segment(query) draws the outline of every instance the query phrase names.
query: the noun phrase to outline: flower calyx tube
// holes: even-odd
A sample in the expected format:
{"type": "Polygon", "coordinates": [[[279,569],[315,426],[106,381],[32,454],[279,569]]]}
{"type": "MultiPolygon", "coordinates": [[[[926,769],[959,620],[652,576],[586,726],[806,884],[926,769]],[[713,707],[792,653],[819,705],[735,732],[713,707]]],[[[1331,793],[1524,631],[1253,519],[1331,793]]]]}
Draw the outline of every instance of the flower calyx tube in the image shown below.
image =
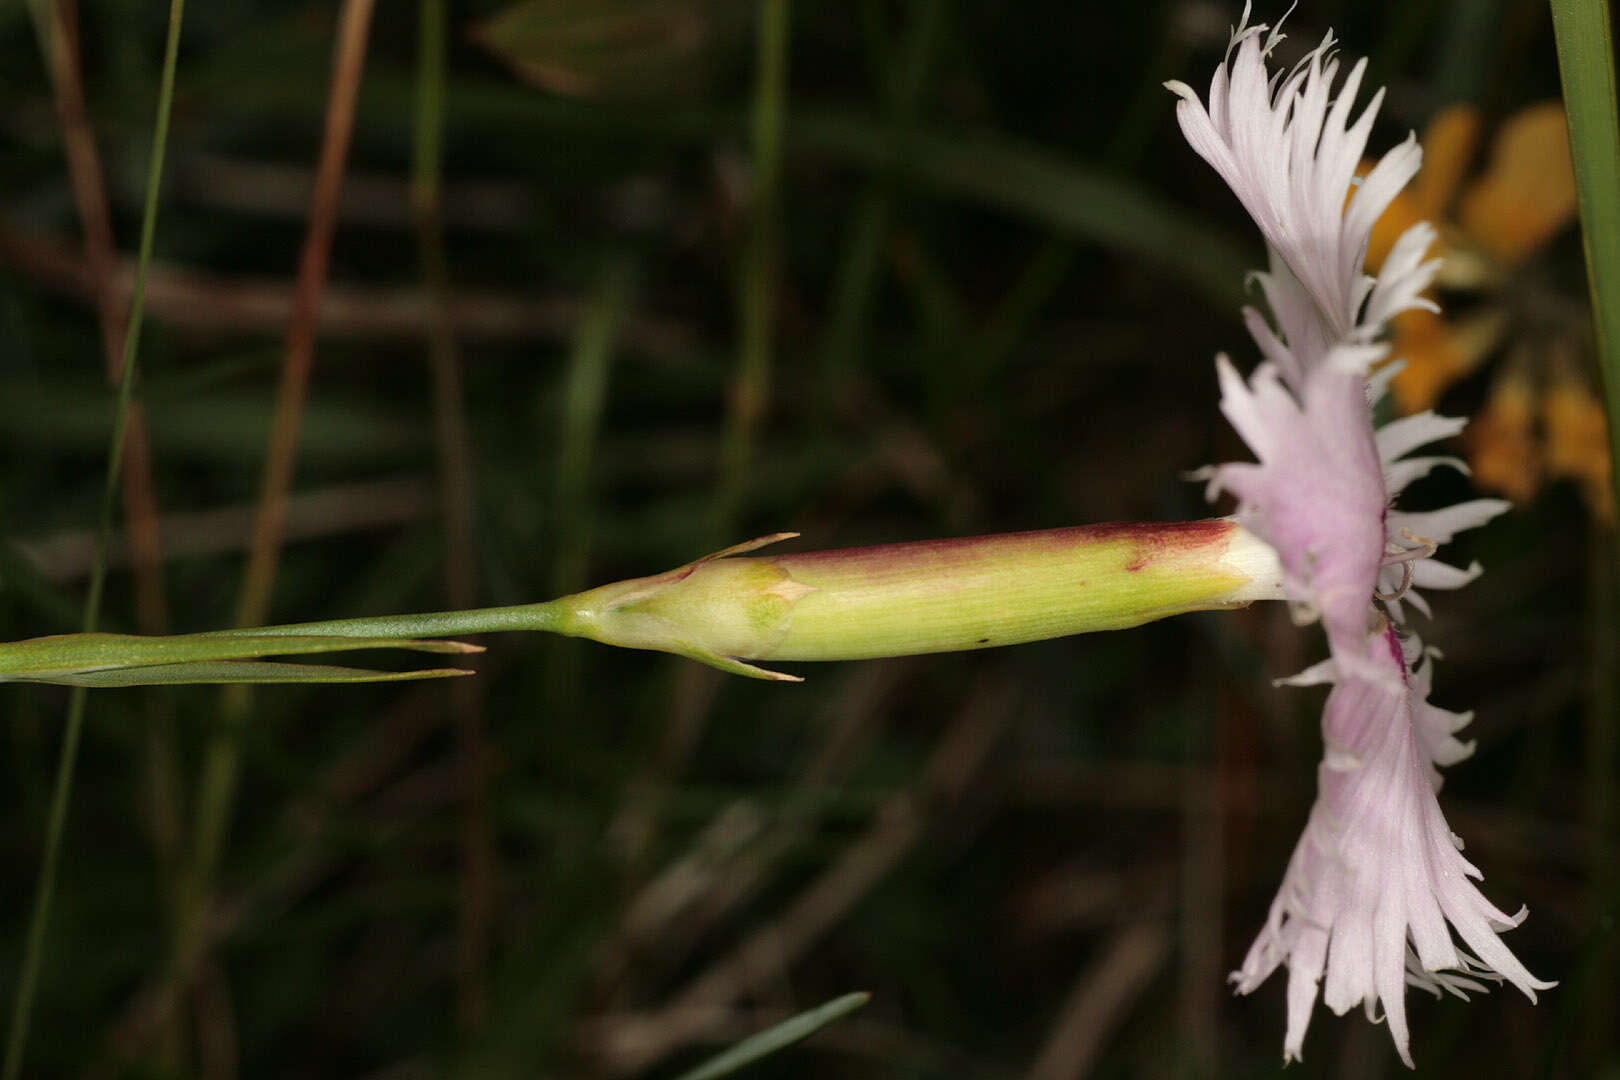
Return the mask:
{"type": "Polygon", "coordinates": [[[1255,600],[1283,598],[1282,573],[1273,550],[1230,519],[1191,522],[1109,524],[804,553],[752,556],[746,554],[798,534],[782,532],[743,543],[659,575],[612,583],[552,602],[561,610],[555,631],[615,645],[676,653],[733,673],[766,679],[798,682],[798,677],[764,668],[754,662],[851,660],[997,647],[1093,631],[1121,629],[1184,612],[1241,607],[1255,600]]]}

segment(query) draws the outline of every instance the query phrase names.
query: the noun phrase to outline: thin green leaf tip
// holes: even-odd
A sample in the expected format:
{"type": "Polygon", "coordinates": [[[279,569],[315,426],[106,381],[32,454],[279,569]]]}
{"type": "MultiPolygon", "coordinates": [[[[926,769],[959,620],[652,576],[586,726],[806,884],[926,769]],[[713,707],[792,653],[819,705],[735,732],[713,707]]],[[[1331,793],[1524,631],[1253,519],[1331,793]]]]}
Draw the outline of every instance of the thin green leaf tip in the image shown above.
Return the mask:
{"type": "Polygon", "coordinates": [[[803,1040],[823,1028],[865,1005],[871,998],[870,992],[854,992],[840,997],[815,1008],[799,1014],[746,1039],[694,1069],[682,1074],[676,1080],[709,1080],[734,1074],[766,1057],[803,1040]]]}

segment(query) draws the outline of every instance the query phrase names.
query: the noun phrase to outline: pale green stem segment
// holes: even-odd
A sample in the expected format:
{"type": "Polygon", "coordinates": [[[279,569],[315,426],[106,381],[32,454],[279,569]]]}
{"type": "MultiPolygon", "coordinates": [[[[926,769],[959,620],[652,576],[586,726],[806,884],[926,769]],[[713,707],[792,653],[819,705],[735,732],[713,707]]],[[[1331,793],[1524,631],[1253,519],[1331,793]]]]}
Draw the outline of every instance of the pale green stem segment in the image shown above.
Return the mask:
{"type": "MultiPolygon", "coordinates": [[[[288,664],[244,665],[258,657],[388,647],[447,653],[476,651],[476,646],[426,638],[515,630],[547,631],[625,647],[666,651],[755,678],[797,681],[797,677],[763,669],[750,661],[834,661],[978,649],[1132,626],[1191,611],[1239,607],[1259,599],[1283,599],[1281,573],[1274,551],[1228,519],[1184,523],[1114,524],[774,556],[743,556],[796,534],[779,533],[735,546],[662,574],[614,583],[544,603],[462,611],[349,619],[158,638],[117,635],[68,635],[0,645],[0,678],[119,685],[162,681],[355,681],[363,671],[311,668],[325,678],[297,680],[288,664]]],[[[451,668],[424,672],[371,674],[378,679],[460,674],[451,668]]]]}

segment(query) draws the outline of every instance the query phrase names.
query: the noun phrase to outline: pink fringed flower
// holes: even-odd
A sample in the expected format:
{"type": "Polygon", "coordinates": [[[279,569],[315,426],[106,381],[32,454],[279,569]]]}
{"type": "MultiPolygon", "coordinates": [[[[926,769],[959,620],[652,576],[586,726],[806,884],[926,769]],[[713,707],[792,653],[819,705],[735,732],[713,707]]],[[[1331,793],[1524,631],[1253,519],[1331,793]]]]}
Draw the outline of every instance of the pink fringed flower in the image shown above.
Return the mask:
{"type": "Polygon", "coordinates": [[[1438,264],[1423,258],[1435,236],[1428,224],[1415,225],[1397,242],[1376,280],[1362,270],[1372,225],[1418,168],[1422,152],[1412,137],[1390,152],[1364,177],[1355,177],[1383,91],[1351,122],[1365,61],[1355,64],[1341,85],[1331,34],[1289,73],[1271,73],[1266,62],[1281,33],[1249,22],[1247,6],[1204,104],[1185,83],[1166,84],[1180,97],[1176,115],[1191,145],[1228,183],[1260,228],[1270,251],[1270,271],[1256,275],[1276,325],[1251,308],[1243,316],[1264,360],[1246,382],[1224,355],[1217,359],[1222,410],[1259,460],[1207,469],[1211,498],[1224,490],[1237,495],[1239,520],[1278,551],[1288,593],[1302,621],[1323,620],[1332,657],[1289,682],[1333,684],[1323,718],[1325,748],[1317,800],[1264,928],[1232,981],[1247,994],[1280,965],[1290,969],[1284,1059],[1298,1058],[1317,993],[1338,1014],[1361,1002],[1370,1017],[1387,1016],[1398,1053],[1411,1066],[1404,998],[1406,985],[1461,994],[1506,978],[1530,997],[1545,986],[1522,966],[1497,936],[1522,920],[1491,906],[1473,883],[1481,874],[1462,857],[1436,801],[1440,765],[1453,764],[1471,751],[1453,736],[1470,719],[1427,704],[1432,669],[1417,638],[1405,628],[1405,602],[1428,613],[1418,588],[1456,589],[1479,575],[1432,559],[1438,547],[1508,508],[1500,500],[1477,500],[1425,514],[1398,511],[1392,501],[1408,484],[1442,464],[1464,468],[1456,458],[1406,456],[1461,429],[1463,422],[1425,413],[1373,428],[1370,403],[1382,394],[1397,366],[1371,370],[1387,353],[1379,341],[1394,314],[1420,305],[1438,264]]]}
{"type": "Polygon", "coordinates": [[[1474,748],[1455,737],[1472,717],[1440,709],[1426,702],[1433,668],[1416,637],[1399,638],[1392,626],[1366,637],[1365,661],[1382,669],[1382,678],[1346,673],[1331,659],[1287,681],[1297,685],[1333,682],[1322,721],[1326,754],[1318,770],[1319,793],[1265,925],[1232,980],[1241,994],[1255,990],[1281,963],[1289,968],[1285,1059],[1298,1059],[1320,984],[1323,1001],[1338,1015],[1360,1003],[1376,1022],[1380,1003],[1401,1060],[1412,1067],[1404,997],[1406,985],[1463,996],[1506,978],[1530,997],[1553,984],[1537,980],[1504,945],[1497,933],[1519,925],[1526,911],[1509,916],[1490,903],[1472,882],[1482,875],[1461,853],[1462,841],[1449,830],[1436,798],[1442,780],[1436,767],[1465,759],[1474,748]]]}

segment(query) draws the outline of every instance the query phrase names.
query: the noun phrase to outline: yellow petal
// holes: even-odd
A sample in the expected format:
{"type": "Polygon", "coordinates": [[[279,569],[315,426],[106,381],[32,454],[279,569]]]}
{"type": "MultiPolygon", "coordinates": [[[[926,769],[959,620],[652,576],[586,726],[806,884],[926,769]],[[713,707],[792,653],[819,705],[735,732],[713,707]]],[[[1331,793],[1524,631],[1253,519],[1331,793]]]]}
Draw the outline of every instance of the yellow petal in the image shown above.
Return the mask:
{"type": "Polygon", "coordinates": [[[1480,120],[1478,110],[1470,104],[1457,104],[1442,109],[1432,117],[1422,136],[1423,158],[1422,168],[1408,189],[1424,214],[1431,220],[1440,218],[1452,200],[1469,165],[1477,142],[1480,120]]]}
{"type": "Polygon", "coordinates": [[[1440,238],[1434,253],[1444,257],[1434,280],[1434,288],[1462,292],[1494,291],[1508,275],[1506,265],[1479,247],[1474,239],[1457,225],[1443,223],[1440,227],[1440,238]]]}
{"type": "Polygon", "coordinates": [[[1482,488],[1502,492],[1515,501],[1526,501],[1536,493],[1541,470],[1540,454],[1534,438],[1534,392],[1529,379],[1518,370],[1510,368],[1497,378],[1485,407],[1474,419],[1466,431],[1475,482],[1482,488]]]}
{"type": "MultiPolygon", "coordinates": [[[[1373,227],[1365,260],[1366,272],[1376,275],[1398,238],[1411,226],[1432,217],[1407,191],[1401,191],[1390,203],[1373,227]]],[[[1363,162],[1362,175],[1371,167],[1372,162],[1363,162]]]]}
{"type": "Polygon", "coordinates": [[[1392,391],[1401,409],[1408,414],[1431,408],[1450,385],[1471,373],[1500,340],[1505,321],[1503,313],[1494,309],[1485,309],[1466,318],[1449,323],[1439,314],[1425,309],[1413,309],[1397,315],[1392,324],[1391,358],[1405,360],[1406,366],[1393,380],[1392,391]]]}
{"type": "MultiPolygon", "coordinates": [[[[1365,263],[1368,273],[1376,273],[1395,242],[1410,226],[1425,219],[1439,225],[1470,161],[1477,138],[1479,123],[1478,112],[1470,105],[1462,104],[1443,109],[1432,118],[1422,137],[1423,161],[1421,170],[1411,183],[1397,195],[1374,226],[1365,263]]],[[[1364,176],[1376,162],[1366,159],[1358,172],[1364,176]]]]}
{"type": "Polygon", "coordinates": [[[1614,510],[1607,428],[1603,406],[1584,380],[1574,376],[1562,377],[1555,375],[1544,396],[1542,410],[1546,434],[1547,469],[1550,475],[1576,479],[1595,516],[1605,521],[1614,521],[1614,510]]]}
{"type": "Polygon", "coordinates": [[[1458,220],[1481,247],[1505,262],[1519,262],[1575,218],[1576,193],[1563,111],[1559,102],[1548,102],[1521,110],[1502,124],[1493,147],[1489,169],[1463,196],[1458,220]]]}
{"type": "Polygon", "coordinates": [[[1393,380],[1392,391],[1403,412],[1410,414],[1430,408],[1449,385],[1463,374],[1461,358],[1443,318],[1429,310],[1415,309],[1396,316],[1393,323],[1392,356],[1405,361],[1406,366],[1393,380]]]}

